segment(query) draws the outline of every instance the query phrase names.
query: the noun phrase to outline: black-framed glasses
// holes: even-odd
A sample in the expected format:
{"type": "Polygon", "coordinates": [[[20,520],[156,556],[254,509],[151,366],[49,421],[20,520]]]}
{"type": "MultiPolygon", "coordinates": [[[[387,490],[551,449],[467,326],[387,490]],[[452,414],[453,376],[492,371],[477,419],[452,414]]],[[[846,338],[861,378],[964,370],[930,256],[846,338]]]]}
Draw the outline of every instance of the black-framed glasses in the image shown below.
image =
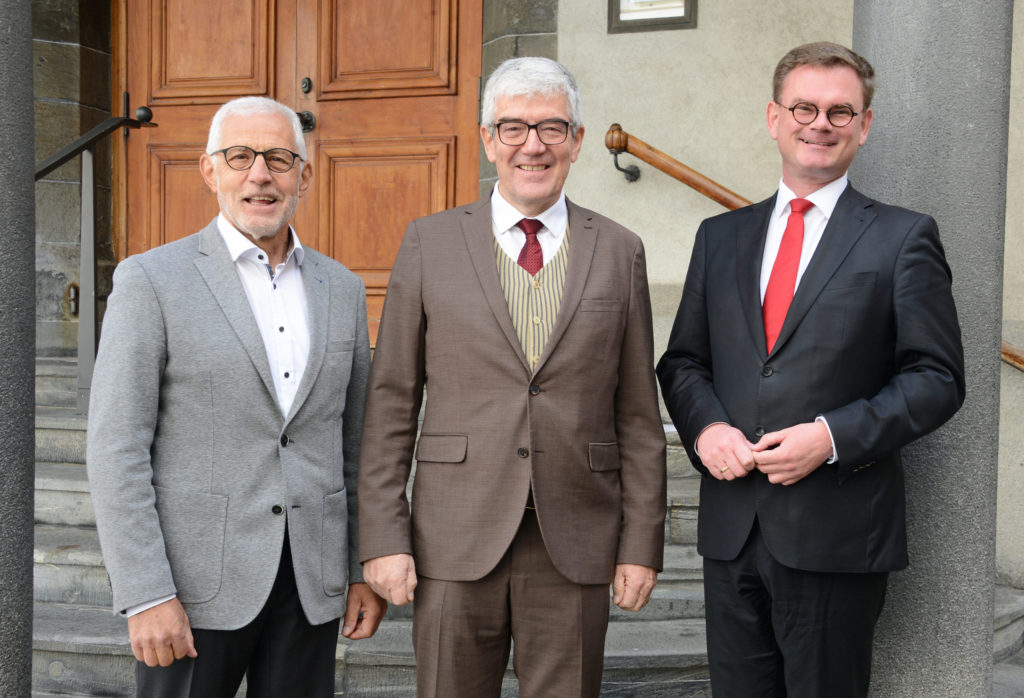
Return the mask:
{"type": "Polygon", "coordinates": [[[250,169],[254,163],[257,156],[263,156],[267,167],[271,171],[277,173],[285,173],[292,169],[296,161],[302,159],[298,154],[283,148],[274,148],[264,151],[257,151],[246,146],[232,146],[216,151],[212,154],[222,153],[228,166],[232,169],[242,171],[250,169]]]}
{"type": "Polygon", "coordinates": [[[510,146],[516,146],[523,145],[528,139],[530,130],[535,130],[541,143],[548,145],[556,145],[565,142],[569,131],[569,122],[559,119],[550,119],[533,124],[515,120],[502,121],[495,124],[499,140],[504,144],[510,146]]]}
{"type": "MultiPolygon", "coordinates": [[[[791,107],[783,107],[790,111],[797,122],[804,125],[813,123],[821,110],[815,104],[808,102],[799,102],[791,107]]],[[[843,127],[849,124],[858,113],[848,106],[844,105],[838,105],[830,108],[825,112],[827,119],[832,126],[843,127]]]]}

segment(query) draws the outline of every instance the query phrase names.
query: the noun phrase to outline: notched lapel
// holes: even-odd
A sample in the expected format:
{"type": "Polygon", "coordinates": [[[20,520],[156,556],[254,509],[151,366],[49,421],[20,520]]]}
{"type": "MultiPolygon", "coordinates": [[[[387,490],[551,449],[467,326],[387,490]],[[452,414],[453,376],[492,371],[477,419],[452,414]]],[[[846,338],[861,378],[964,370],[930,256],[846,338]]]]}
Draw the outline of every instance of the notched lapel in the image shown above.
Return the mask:
{"type": "Polygon", "coordinates": [[[506,300],[502,291],[498,275],[489,199],[485,199],[476,205],[465,209],[461,222],[461,227],[472,264],[487,303],[513,351],[528,372],[529,365],[512,321],[506,300]]]}
{"type": "Polygon", "coordinates": [[[307,364],[287,418],[290,421],[309,395],[323,364],[326,350],[326,340],[330,315],[331,290],[329,279],[320,273],[318,261],[307,251],[301,269],[307,304],[309,337],[310,343],[307,364]]]}
{"type": "Polygon", "coordinates": [[[793,334],[817,298],[846,258],[877,214],[872,209],[873,202],[848,185],[838,201],[797,289],[775,346],[776,352],[793,334]]]}
{"type": "Polygon", "coordinates": [[[585,214],[567,199],[568,219],[570,237],[565,280],[558,312],[553,326],[535,370],[535,373],[540,371],[565,333],[580,304],[594,256],[599,230],[592,217],[585,214]]]}
{"type": "Polygon", "coordinates": [[[757,348],[763,360],[767,354],[760,290],[760,276],[769,219],[775,205],[774,196],[747,209],[749,217],[745,223],[737,226],[739,229],[736,235],[736,277],[738,291],[743,312],[753,343],[757,348]]]}
{"type": "Polygon", "coordinates": [[[276,400],[276,394],[262,338],[243,287],[225,244],[219,233],[216,219],[200,233],[199,255],[194,263],[223,312],[228,322],[248,354],[271,396],[276,400]]]}

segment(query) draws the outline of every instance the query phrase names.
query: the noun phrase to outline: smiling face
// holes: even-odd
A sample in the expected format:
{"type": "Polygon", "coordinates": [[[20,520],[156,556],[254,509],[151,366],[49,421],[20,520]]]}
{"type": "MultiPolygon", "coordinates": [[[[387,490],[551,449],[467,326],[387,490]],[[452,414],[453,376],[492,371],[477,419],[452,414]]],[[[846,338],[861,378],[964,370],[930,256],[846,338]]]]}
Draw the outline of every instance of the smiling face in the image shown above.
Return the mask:
{"type": "Polygon", "coordinates": [[[848,169],[858,149],[866,141],[873,117],[872,111],[864,108],[863,89],[857,73],[848,66],[829,67],[802,65],[793,69],[786,78],[780,96],[780,103],[770,102],[767,109],[767,119],[770,136],[776,141],[782,158],[783,180],[798,196],[805,196],[843,175],[848,169]],[[810,102],[818,107],[819,113],[813,122],[807,125],[798,123],[787,109],[798,102],[810,102]],[[857,114],[850,123],[842,127],[834,127],[826,117],[826,110],[839,105],[850,106],[857,114]]]}
{"type": "MultiPolygon", "coordinates": [[[[571,165],[577,159],[585,129],[581,125],[573,132],[571,128],[565,142],[555,145],[546,145],[541,142],[535,129],[530,129],[526,143],[518,146],[509,146],[502,143],[495,132],[487,126],[481,126],[481,136],[488,159],[496,165],[499,179],[499,191],[503,197],[525,216],[536,216],[554,204],[560,195],[571,165]]],[[[498,97],[495,102],[495,123],[511,120],[534,124],[551,119],[570,121],[568,101],[563,95],[532,95],[528,96],[498,97]]]]}
{"type": "MultiPolygon", "coordinates": [[[[202,154],[200,161],[200,168],[205,182],[217,195],[220,210],[238,230],[254,241],[265,238],[280,238],[287,241],[289,221],[294,213],[300,197],[308,190],[312,173],[309,163],[296,160],[295,165],[286,173],[275,173],[269,170],[263,157],[258,155],[249,170],[233,170],[226,164],[223,154],[202,154]]],[[[280,147],[296,152],[292,127],[283,115],[274,113],[233,114],[224,119],[218,149],[239,145],[247,146],[258,152],[280,147]]]]}

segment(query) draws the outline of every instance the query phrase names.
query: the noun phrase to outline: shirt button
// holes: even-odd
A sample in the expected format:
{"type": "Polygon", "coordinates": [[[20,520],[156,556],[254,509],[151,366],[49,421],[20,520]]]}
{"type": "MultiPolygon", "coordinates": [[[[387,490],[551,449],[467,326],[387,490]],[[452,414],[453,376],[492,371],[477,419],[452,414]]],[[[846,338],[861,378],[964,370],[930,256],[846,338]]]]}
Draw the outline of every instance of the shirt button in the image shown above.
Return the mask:
{"type": "Polygon", "coordinates": [[[541,321],[541,319],[538,315],[533,318],[533,322],[535,325],[539,325],[541,321]]]}
{"type": "Polygon", "coordinates": [[[285,330],[286,329],[282,326],[280,327],[279,328],[279,332],[282,332],[282,334],[285,330]]]}
{"type": "Polygon", "coordinates": [[[290,377],[290,373],[288,372],[284,372],[284,378],[286,378],[286,379],[290,377]]]}
{"type": "Polygon", "coordinates": [[[769,377],[774,373],[774,369],[770,366],[766,365],[762,369],[761,373],[763,377],[769,377]]]}
{"type": "Polygon", "coordinates": [[[289,442],[289,438],[284,433],[280,438],[280,443],[282,447],[286,447],[289,442]]]}
{"type": "Polygon", "coordinates": [[[279,505],[273,505],[271,509],[272,513],[276,515],[278,515],[282,514],[284,510],[282,509],[284,508],[279,505]]]}
{"type": "Polygon", "coordinates": [[[539,385],[533,384],[529,387],[529,393],[532,395],[538,395],[541,391],[539,385]]]}
{"type": "Polygon", "coordinates": [[[264,258],[265,257],[261,254],[258,254],[258,258],[259,260],[263,260],[264,258]]]}
{"type": "Polygon", "coordinates": [[[529,451],[527,448],[521,447],[517,450],[517,455],[522,458],[525,458],[529,456],[529,451]]]}
{"type": "Polygon", "coordinates": [[[542,286],[540,281],[535,279],[533,282],[533,287],[534,289],[538,289],[542,286]]]}
{"type": "Polygon", "coordinates": [[[539,355],[536,355],[532,357],[532,362],[535,363],[539,361],[539,355]]]}

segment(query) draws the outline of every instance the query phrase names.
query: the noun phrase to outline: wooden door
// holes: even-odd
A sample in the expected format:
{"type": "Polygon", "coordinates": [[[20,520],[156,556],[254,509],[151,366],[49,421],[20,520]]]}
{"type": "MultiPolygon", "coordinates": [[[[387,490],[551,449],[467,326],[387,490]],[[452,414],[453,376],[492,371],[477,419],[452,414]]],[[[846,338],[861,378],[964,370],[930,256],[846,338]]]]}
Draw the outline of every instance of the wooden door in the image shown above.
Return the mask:
{"type": "Polygon", "coordinates": [[[119,258],[195,233],[217,213],[216,199],[201,182],[197,160],[204,149],[210,119],[220,104],[239,95],[267,95],[313,116],[317,125],[307,134],[307,150],[314,169],[314,185],[299,205],[293,222],[303,243],[328,254],[362,276],[367,286],[371,333],[374,338],[392,263],[408,221],[477,198],[479,145],[477,111],[481,45],[482,0],[115,0],[123,36],[115,60],[133,109],[144,103],[152,109],[157,128],[132,131],[122,149],[123,176],[117,178],[115,207],[124,228],[115,231],[115,250],[119,258]]]}

